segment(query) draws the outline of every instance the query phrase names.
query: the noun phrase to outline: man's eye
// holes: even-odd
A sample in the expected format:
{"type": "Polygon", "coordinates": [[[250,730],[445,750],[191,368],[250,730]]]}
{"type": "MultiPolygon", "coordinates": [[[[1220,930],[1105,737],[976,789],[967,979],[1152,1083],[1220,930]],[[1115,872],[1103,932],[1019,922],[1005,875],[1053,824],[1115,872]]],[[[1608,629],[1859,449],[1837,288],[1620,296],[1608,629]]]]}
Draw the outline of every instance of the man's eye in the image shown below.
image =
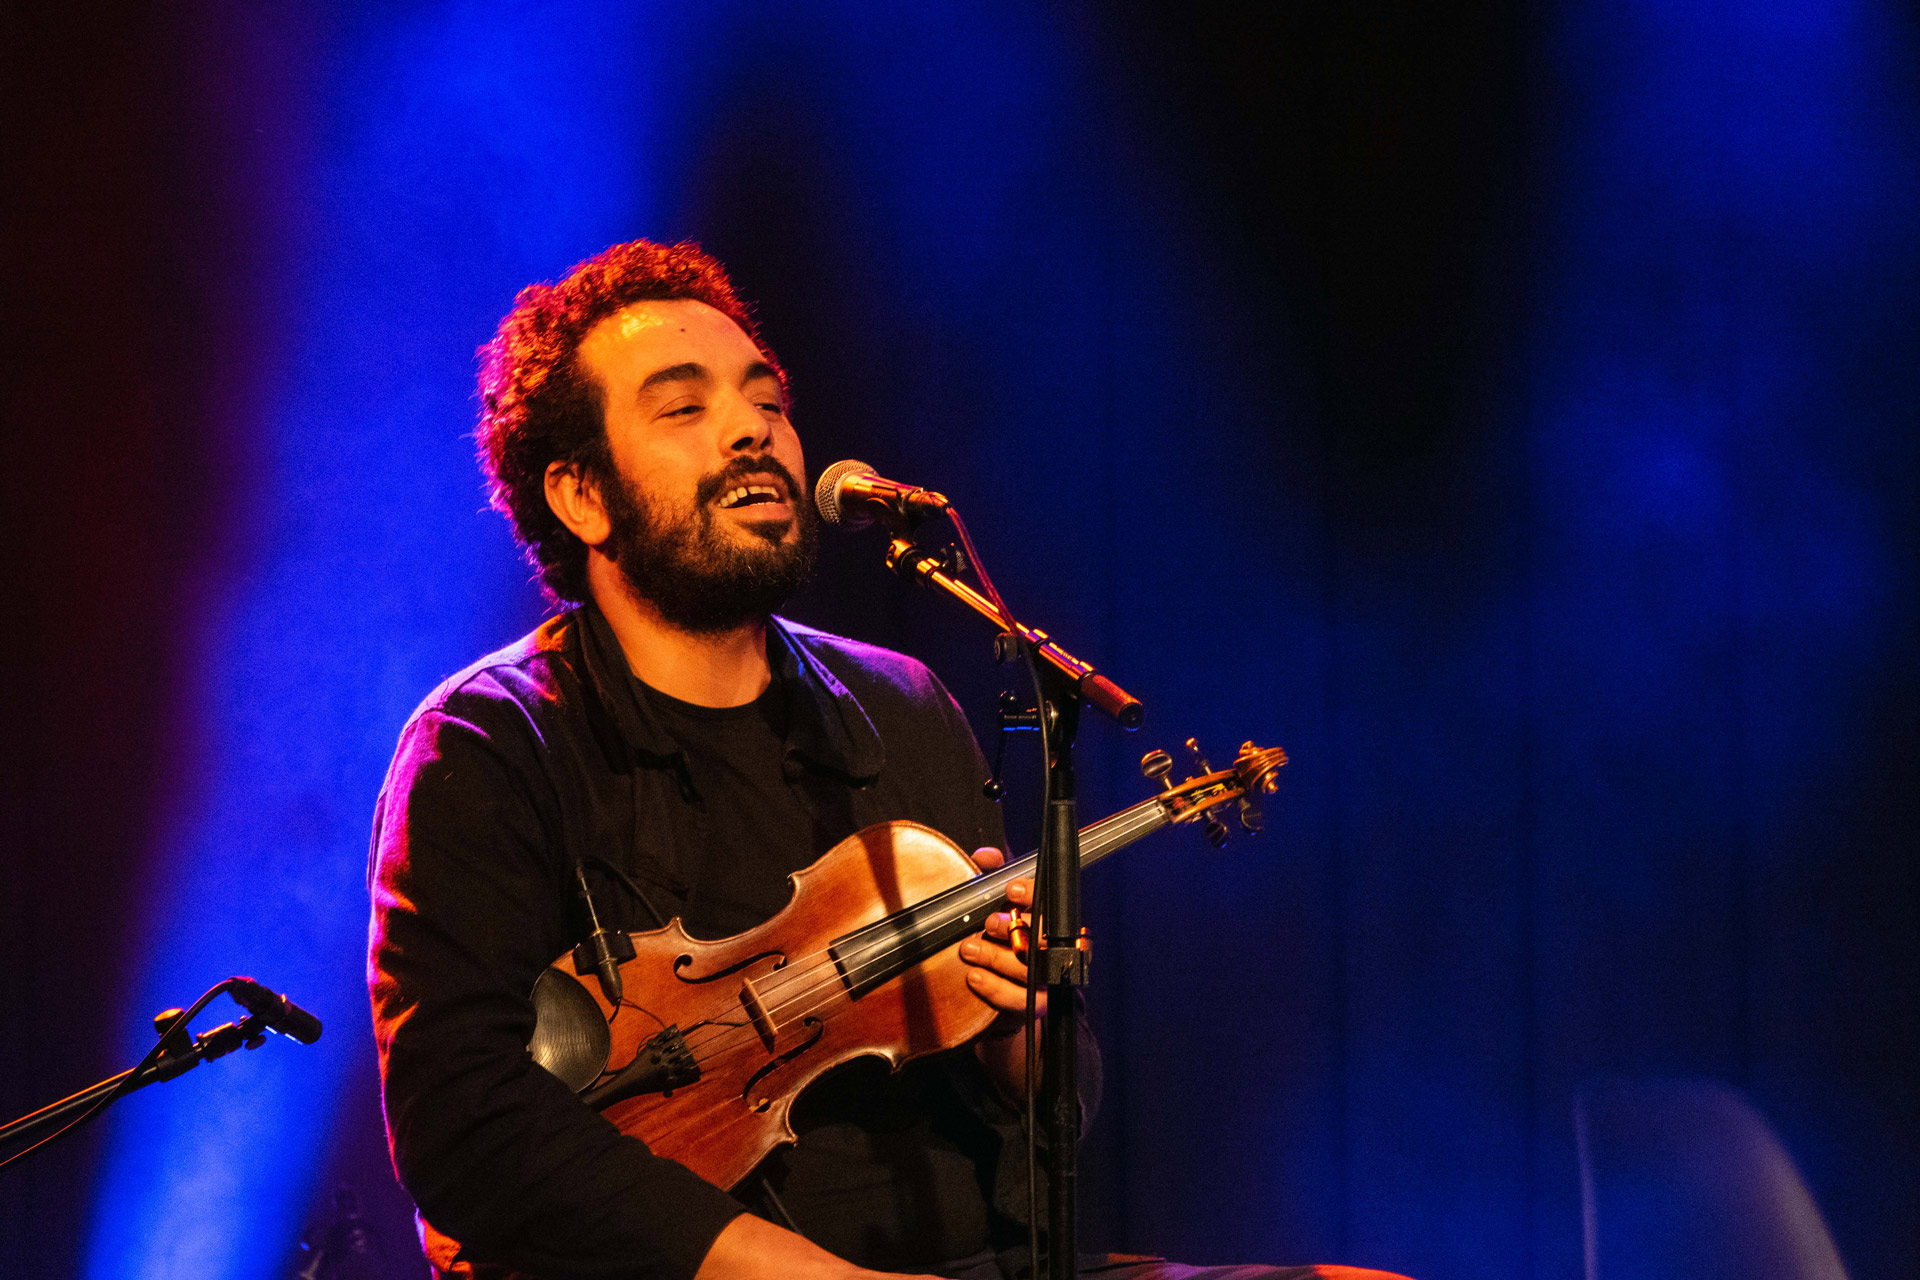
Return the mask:
{"type": "Polygon", "coordinates": [[[683,405],[667,411],[665,416],[688,416],[700,412],[705,406],[698,404],[683,405]]]}
{"type": "Polygon", "coordinates": [[[778,402],[763,402],[758,406],[762,411],[776,415],[784,415],[784,406],[778,402]]]}

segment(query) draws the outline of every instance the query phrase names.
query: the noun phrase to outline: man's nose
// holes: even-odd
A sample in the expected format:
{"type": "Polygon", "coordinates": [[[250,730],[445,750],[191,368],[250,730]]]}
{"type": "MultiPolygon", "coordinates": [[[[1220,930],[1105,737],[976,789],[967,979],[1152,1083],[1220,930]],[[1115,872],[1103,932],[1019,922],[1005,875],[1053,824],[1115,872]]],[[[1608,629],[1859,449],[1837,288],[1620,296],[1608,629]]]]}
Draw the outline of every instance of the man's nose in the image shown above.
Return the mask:
{"type": "Polygon", "coordinates": [[[762,452],[771,445],[772,428],[760,411],[759,407],[743,394],[736,394],[730,397],[726,413],[722,414],[721,433],[721,448],[725,453],[762,452]]]}

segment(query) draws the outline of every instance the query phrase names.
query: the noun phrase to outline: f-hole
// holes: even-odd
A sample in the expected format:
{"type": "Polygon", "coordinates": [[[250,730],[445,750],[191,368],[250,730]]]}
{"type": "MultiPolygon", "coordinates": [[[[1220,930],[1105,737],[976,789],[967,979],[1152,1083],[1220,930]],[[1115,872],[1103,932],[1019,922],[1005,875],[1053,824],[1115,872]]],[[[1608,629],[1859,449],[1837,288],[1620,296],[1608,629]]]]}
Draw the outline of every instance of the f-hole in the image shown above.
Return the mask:
{"type": "Polygon", "coordinates": [[[751,1108],[757,1111],[766,1109],[755,1104],[749,1096],[757,1084],[769,1074],[811,1048],[824,1034],[824,1022],[817,1017],[809,1016],[801,1020],[811,1033],[800,1043],[765,1063],[754,1072],[743,1087],[742,1096],[751,1108]]]}

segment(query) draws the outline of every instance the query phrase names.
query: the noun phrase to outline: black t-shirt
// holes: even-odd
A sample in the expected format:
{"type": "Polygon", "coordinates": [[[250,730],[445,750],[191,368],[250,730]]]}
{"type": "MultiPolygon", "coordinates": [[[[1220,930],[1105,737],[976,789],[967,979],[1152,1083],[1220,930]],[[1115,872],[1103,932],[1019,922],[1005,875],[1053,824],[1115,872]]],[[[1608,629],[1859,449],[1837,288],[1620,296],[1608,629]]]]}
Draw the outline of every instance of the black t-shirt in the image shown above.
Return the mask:
{"type": "MultiPolygon", "coordinates": [[[[988,1209],[979,1169],[991,1163],[991,1134],[956,1096],[937,1064],[912,1064],[896,1074],[874,1058],[837,1069],[802,1095],[791,1117],[800,1142],[773,1155],[735,1193],[749,1203],[763,1199],[767,1184],[804,1234],[836,1254],[891,1270],[932,1270],[990,1249],[988,1209]]],[[[684,907],[683,922],[694,936],[720,938],[748,930],[776,914],[791,898],[789,874],[810,864],[846,835],[838,806],[821,803],[816,780],[788,762],[788,694],[778,679],[755,702],[734,708],[708,708],[680,701],[642,684],[643,695],[658,721],[684,752],[693,807],[705,834],[684,907]]],[[[780,1215],[769,1202],[762,1211],[778,1222],[780,1215]]]]}
{"type": "Polygon", "coordinates": [[[640,686],[656,719],[685,752],[692,808],[698,815],[703,837],[683,910],[683,922],[696,937],[723,938],[750,929],[776,914],[791,896],[787,875],[814,862],[833,842],[832,833],[815,830],[816,815],[803,790],[786,776],[788,717],[784,684],[775,680],[755,702],[732,708],[709,708],[678,700],[645,685],[640,686]]]}

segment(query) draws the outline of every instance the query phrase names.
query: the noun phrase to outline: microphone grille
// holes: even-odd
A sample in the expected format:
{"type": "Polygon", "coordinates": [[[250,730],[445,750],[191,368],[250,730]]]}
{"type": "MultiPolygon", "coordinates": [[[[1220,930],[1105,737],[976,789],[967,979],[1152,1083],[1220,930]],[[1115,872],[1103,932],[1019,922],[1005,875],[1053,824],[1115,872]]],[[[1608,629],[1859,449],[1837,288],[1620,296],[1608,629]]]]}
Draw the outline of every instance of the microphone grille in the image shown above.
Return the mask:
{"type": "Polygon", "coordinates": [[[830,525],[858,528],[872,522],[871,518],[863,513],[844,511],[840,504],[838,490],[842,481],[852,475],[873,474],[873,467],[861,461],[848,459],[833,464],[821,473],[815,489],[815,503],[822,520],[830,525]]]}

